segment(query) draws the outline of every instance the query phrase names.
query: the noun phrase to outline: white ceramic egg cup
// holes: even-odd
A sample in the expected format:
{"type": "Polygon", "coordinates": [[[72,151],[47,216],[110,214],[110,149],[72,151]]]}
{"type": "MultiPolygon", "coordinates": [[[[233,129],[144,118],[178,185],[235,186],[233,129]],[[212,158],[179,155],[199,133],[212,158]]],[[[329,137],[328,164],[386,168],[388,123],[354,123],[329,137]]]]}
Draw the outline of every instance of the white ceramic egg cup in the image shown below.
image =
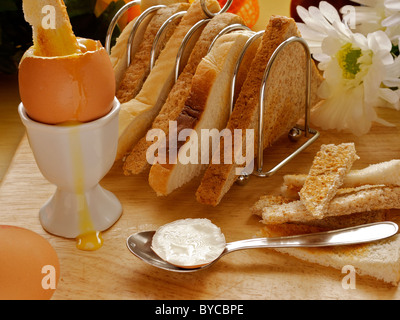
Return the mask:
{"type": "Polygon", "coordinates": [[[118,138],[118,117],[120,105],[116,97],[113,102],[113,108],[108,114],[101,118],[87,123],[69,126],[48,125],[34,121],[27,116],[24,106],[20,104],[18,110],[22,121],[26,128],[29,142],[37,164],[41,172],[46,179],[57,187],[55,192],[39,211],[39,217],[43,228],[49,233],[67,238],[75,238],[82,233],[81,221],[82,201],[76,193],[77,178],[81,183],[92,225],[95,231],[103,231],[109,228],[118,220],[122,213],[122,205],[114,194],[102,188],[99,183],[111,168],[115,160],[118,138]]]}

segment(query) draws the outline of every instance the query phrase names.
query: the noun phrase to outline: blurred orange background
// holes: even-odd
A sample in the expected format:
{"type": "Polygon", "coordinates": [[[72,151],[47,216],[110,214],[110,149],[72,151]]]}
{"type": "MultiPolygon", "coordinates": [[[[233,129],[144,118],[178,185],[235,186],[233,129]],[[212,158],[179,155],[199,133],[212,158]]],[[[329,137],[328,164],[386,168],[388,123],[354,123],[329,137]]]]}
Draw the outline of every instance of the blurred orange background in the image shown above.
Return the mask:
{"type": "MultiPolygon", "coordinates": [[[[274,0],[234,0],[229,11],[237,13],[245,18],[245,19],[253,29],[257,31],[265,29],[270,16],[273,15],[281,15],[290,16],[290,0],[282,0],[278,1],[274,0]],[[238,10],[237,6],[244,6],[238,10]]],[[[135,6],[128,11],[128,15],[122,18],[119,26],[124,27],[128,21],[132,19],[140,13],[139,6],[135,6]]],[[[112,0],[99,0],[96,2],[95,13],[98,16],[104,11],[112,0]]],[[[226,0],[218,0],[222,7],[226,2],[226,0]]],[[[125,2],[129,2],[131,0],[125,0],[125,2]]]]}

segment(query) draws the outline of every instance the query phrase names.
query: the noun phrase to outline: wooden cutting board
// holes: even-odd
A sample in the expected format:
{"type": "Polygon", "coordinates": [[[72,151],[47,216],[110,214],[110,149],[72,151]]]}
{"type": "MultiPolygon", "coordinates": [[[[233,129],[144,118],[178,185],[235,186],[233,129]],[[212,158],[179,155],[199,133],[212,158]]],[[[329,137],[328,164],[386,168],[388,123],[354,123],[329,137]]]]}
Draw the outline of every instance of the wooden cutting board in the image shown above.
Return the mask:
{"type": "MultiPolygon", "coordinates": [[[[356,276],[356,289],[343,289],[342,280],[345,275],[341,271],[312,264],[266,249],[256,249],[236,252],[224,257],[211,268],[195,273],[184,274],[172,273],[149,266],[132,255],[126,247],[125,241],[129,235],[138,231],[151,230],[171,221],[183,218],[208,218],[221,228],[228,242],[253,237],[263,225],[248,210],[264,194],[279,194],[283,174],[296,173],[307,173],[315,154],[323,143],[355,142],[359,159],[352,168],[358,169],[374,163],[400,158],[400,112],[383,108],[379,113],[396,126],[390,127],[375,125],[369,134],[361,137],[335,132],[321,132],[320,139],[275,175],[265,179],[252,177],[246,186],[234,185],[217,208],[197,204],[194,194],[200,179],[193,181],[168,197],[158,198],[148,185],[146,174],[127,177],[122,174],[121,163],[116,163],[109,173],[101,182],[102,186],[111,191],[121,200],[124,212],[119,221],[103,234],[105,243],[102,248],[93,252],[80,251],[75,246],[75,240],[60,238],[49,234],[42,229],[38,217],[39,209],[56,189],[44,179],[37,167],[26,138],[21,143],[0,188],[0,223],[28,228],[44,236],[57,251],[61,265],[60,281],[53,298],[58,299],[399,299],[400,295],[398,288],[368,277],[356,276]]],[[[285,137],[274,146],[265,152],[265,168],[270,168],[294,149],[296,145],[285,137]]]]}

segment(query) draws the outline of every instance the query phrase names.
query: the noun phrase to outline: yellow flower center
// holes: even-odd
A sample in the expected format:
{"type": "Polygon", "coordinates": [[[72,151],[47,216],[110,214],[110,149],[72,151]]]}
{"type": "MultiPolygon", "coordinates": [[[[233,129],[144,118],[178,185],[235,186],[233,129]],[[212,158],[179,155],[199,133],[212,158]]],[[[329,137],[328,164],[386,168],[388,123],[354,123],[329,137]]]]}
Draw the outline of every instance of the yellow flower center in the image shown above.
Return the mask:
{"type": "Polygon", "coordinates": [[[337,58],[340,66],[343,72],[343,79],[355,79],[356,75],[360,70],[360,63],[358,63],[358,59],[361,57],[362,53],[361,49],[354,49],[351,43],[347,43],[349,44],[344,45],[341,50],[337,54],[337,58]]]}

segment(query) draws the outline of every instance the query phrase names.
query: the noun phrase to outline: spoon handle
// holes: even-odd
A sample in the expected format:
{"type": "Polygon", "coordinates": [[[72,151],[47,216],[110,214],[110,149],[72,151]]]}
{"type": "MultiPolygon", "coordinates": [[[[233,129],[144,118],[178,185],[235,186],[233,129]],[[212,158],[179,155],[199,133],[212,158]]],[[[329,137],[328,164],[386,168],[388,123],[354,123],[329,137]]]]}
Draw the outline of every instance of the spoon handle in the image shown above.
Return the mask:
{"type": "Polygon", "coordinates": [[[359,226],[323,232],[292,236],[269,238],[257,238],[232,242],[226,244],[226,248],[223,254],[226,254],[238,250],[256,248],[279,248],[302,247],[317,247],[330,246],[347,245],[363,243],[384,239],[392,236],[398,232],[398,224],[391,222],[379,222],[359,226]]]}

